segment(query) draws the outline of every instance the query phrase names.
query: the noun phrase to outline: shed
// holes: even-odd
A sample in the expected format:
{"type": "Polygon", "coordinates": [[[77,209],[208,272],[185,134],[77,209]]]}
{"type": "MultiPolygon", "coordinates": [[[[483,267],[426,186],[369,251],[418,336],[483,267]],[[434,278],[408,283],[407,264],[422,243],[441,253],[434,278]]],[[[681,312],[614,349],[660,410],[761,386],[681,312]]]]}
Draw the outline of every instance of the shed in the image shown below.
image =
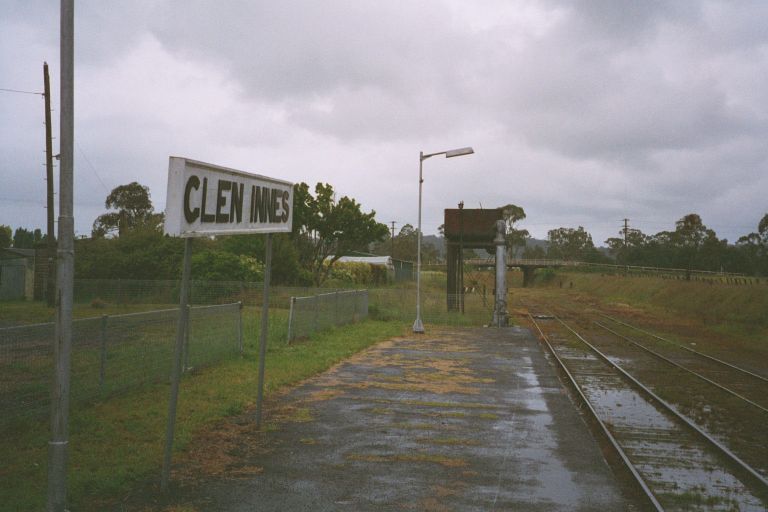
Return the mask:
{"type": "Polygon", "coordinates": [[[6,248],[0,250],[0,300],[7,300],[32,299],[34,290],[34,250],[30,249],[24,249],[6,248]]]}
{"type": "Polygon", "coordinates": [[[384,266],[387,270],[388,281],[401,281],[412,280],[413,276],[414,266],[412,262],[395,259],[389,256],[369,255],[357,255],[362,253],[356,253],[355,255],[343,256],[336,261],[343,263],[365,263],[374,266],[384,266]]]}

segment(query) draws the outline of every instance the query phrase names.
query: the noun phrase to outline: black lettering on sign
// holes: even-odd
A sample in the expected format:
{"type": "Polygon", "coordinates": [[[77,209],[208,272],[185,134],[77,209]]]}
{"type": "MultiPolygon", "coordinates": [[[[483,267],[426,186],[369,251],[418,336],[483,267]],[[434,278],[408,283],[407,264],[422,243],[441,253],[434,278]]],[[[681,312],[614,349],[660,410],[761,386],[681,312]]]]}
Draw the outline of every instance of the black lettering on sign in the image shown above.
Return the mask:
{"type": "Polygon", "coordinates": [[[232,182],[232,192],[230,202],[230,211],[229,216],[230,222],[235,222],[239,223],[242,222],[243,193],[244,184],[240,183],[232,182]]]}
{"type": "Polygon", "coordinates": [[[279,207],[279,198],[281,191],[280,189],[273,188],[271,189],[270,208],[270,222],[277,222],[281,219],[278,218],[277,211],[279,207]]]}
{"type": "Polygon", "coordinates": [[[263,196],[261,187],[257,186],[252,187],[252,202],[253,206],[252,221],[257,223],[264,220],[265,214],[265,205],[263,200],[263,196]]]}
{"type": "Polygon", "coordinates": [[[217,193],[216,218],[216,223],[225,223],[229,222],[229,215],[221,211],[226,203],[226,197],[223,192],[231,190],[232,182],[225,180],[218,180],[217,193]]]}
{"type": "Polygon", "coordinates": [[[200,216],[200,208],[196,207],[193,209],[190,208],[190,195],[193,189],[198,190],[200,186],[200,181],[198,177],[192,174],[188,179],[185,189],[183,204],[185,220],[191,224],[200,216]]]}
{"type": "Polygon", "coordinates": [[[256,187],[252,185],[251,190],[250,200],[249,217],[249,222],[252,223],[256,220],[254,219],[255,213],[256,190],[256,187]]]}
{"type": "Polygon", "coordinates": [[[265,187],[261,187],[261,195],[259,211],[259,222],[268,222],[269,202],[270,198],[269,193],[269,189],[265,187]]]}
{"type": "Polygon", "coordinates": [[[288,202],[290,195],[288,191],[282,191],[282,208],[283,212],[281,220],[285,223],[289,219],[290,208],[288,202]]]}
{"type": "Polygon", "coordinates": [[[201,223],[210,223],[215,222],[216,216],[213,214],[206,213],[207,190],[208,186],[208,182],[207,178],[203,178],[202,197],[201,212],[201,223]]]}

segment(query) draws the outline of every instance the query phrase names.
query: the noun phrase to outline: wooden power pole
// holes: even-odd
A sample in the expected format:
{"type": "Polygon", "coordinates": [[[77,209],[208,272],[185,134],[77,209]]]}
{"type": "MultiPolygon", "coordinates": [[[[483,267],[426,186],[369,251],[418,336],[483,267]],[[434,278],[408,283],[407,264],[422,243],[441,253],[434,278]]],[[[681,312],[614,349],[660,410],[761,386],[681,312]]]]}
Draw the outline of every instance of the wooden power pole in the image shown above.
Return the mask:
{"type": "Polygon", "coordinates": [[[623,229],[624,241],[624,245],[626,249],[627,246],[628,226],[629,219],[625,218],[624,220],[623,218],[624,225],[623,229]]]}
{"type": "Polygon", "coordinates": [[[394,249],[395,229],[395,225],[396,221],[391,221],[391,258],[394,258],[394,249]]]}
{"type": "Polygon", "coordinates": [[[54,270],[56,266],[55,260],[56,244],[54,221],[54,188],[53,165],[52,142],[51,109],[51,100],[49,71],[47,62],[44,62],[44,89],[45,111],[46,153],[47,209],[47,273],[46,288],[44,292],[48,306],[52,307],[54,304],[55,286],[56,283],[54,270]]]}

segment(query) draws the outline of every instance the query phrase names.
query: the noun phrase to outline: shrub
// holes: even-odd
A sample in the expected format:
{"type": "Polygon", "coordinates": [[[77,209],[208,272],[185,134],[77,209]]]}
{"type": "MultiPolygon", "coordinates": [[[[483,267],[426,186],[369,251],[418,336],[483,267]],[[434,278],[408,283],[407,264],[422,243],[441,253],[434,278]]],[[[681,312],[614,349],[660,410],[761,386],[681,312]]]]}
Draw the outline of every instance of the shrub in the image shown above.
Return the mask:
{"type": "Polygon", "coordinates": [[[92,308],[99,309],[104,309],[107,305],[107,303],[101,299],[97,297],[92,300],[90,304],[92,308]]]}

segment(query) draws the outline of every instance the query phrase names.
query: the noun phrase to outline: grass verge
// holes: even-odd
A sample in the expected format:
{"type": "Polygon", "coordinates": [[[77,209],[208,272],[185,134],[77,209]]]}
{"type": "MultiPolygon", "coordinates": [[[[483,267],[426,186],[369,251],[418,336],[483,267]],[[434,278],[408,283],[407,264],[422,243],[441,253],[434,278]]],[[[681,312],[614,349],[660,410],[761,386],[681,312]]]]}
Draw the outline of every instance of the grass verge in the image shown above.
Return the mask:
{"type": "MultiPolygon", "coordinates": [[[[70,510],[99,510],[140,483],[159,475],[162,455],[169,389],[167,385],[155,385],[101,402],[72,409],[70,425],[69,496],[70,510]]],[[[257,376],[257,355],[256,330],[247,328],[246,346],[243,357],[201,370],[186,377],[181,386],[175,443],[176,452],[185,450],[194,436],[222,419],[239,413],[255,401],[257,376]]],[[[370,320],[317,334],[310,340],[290,346],[274,341],[269,348],[266,362],[265,389],[267,394],[316,374],[378,341],[404,333],[403,322],[370,320]]],[[[28,511],[44,509],[46,490],[46,452],[49,435],[47,421],[28,424],[22,429],[6,432],[0,437],[0,510],[28,511]]]]}
{"type": "Polygon", "coordinates": [[[677,314],[694,319],[706,325],[739,324],[747,330],[762,329],[768,328],[768,317],[765,313],[768,308],[768,286],[762,285],[747,286],[696,281],[684,281],[647,277],[606,276],[583,273],[563,274],[562,280],[573,285],[573,289],[589,293],[606,301],[631,304],[664,311],[671,311],[677,314]]]}

